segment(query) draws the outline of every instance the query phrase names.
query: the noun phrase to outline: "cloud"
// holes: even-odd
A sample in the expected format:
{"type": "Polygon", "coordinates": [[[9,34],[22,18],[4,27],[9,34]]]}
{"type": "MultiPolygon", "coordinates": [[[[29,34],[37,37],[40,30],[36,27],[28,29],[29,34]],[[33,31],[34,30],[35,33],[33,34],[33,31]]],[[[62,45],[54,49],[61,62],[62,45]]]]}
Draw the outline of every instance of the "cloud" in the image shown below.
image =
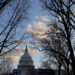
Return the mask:
{"type": "Polygon", "coordinates": [[[36,19],[37,19],[40,17],[38,16],[33,17],[36,19]]]}
{"type": "MultiPolygon", "coordinates": [[[[8,53],[5,55],[0,57],[0,58],[4,59],[4,58],[8,59],[6,58],[11,59],[12,63],[18,63],[19,61],[19,56],[22,56],[24,54],[25,50],[25,49],[18,47],[17,46],[16,50],[15,50],[12,52],[8,53]]],[[[29,55],[30,54],[35,55],[39,53],[38,51],[34,50],[32,50],[28,48],[29,55]]]]}
{"type": "Polygon", "coordinates": [[[12,62],[14,63],[18,63],[19,61],[19,57],[17,56],[11,56],[7,58],[11,58],[12,62]]]}
{"type": "Polygon", "coordinates": [[[50,22],[50,20],[47,15],[45,16],[40,16],[42,20],[46,22],[50,22]]]}
{"type": "Polygon", "coordinates": [[[36,51],[38,50],[34,50],[28,49],[29,54],[36,55],[40,52],[36,51]]]}
{"type": "Polygon", "coordinates": [[[10,64],[17,63],[18,63],[19,59],[18,56],[10,55],[3,55],[5,56],[1,56],[0,59],[4,59],[2,60],[6,59],[10,59],[8,61],[12,63],[10,64]]]}
{"type": "Polygon", "coordinates": [[[37,22],[35,21],[33,22],[33,25],[30,24],[28,24],[28,27],[26,28],[26,32],[28,32],[35,36],[34,37],[37,37],[38,39],[46,38],[46,35],[43,35],[45,32],[47,32],[48,29],[48,27],[47,27],[46,23],[44,23],[44,22],[40,21],[37,22]],[[43,36],[42,35],[43,35],[43,36]]]}
{"type": "MultiPolygon", "coordinates": [[[[16,49],[19,49],[14,52],[13,53],[14,56],[22,56],[24,54],[25,50],[25,47],[24,49],[18,48],[16,49]]],[[[28,48],[29,55],[30,54],[35,55],[39,53],[37,52],[39,51],[28,48]]]]}
{"type": "Polygon", "coordinates": [[[45,22],[50,22],[52,20],[50,20],[48,15],[44,15],[46,16],[36,16],[33,18],[41,20],[45,22]]]}
{"type": "Polygon", "coordinates": [[[6,58],[4,59],[12,59],[8,61],[12,61],[12,63],[18,63],[19,61],[19,56],[23,55],[23,51],[17,51],[13,50],[15,51],[8,53],[3,56],[1,56],[2,59],[6,58]]]}
{"type": "Polygon", "coordinates": [[[27,29],[26,27],[26,32],[31,32],[32,28],[32,25],[30,24],[29,23],[27,29]]]}

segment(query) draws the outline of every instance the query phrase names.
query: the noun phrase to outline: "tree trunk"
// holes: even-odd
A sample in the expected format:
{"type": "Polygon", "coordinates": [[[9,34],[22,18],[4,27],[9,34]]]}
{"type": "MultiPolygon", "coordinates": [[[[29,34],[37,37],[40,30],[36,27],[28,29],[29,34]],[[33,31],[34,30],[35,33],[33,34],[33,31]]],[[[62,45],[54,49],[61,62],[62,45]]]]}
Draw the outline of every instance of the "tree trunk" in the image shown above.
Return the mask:
{"type": "Polygon", "coordinates": [[[73,75],[75,75],[75,62],[73,49],[71,45],[70,38],[68,38],[68,44],[70,52],[70,55],[72,63],[72,67],[73,75]]]}
{"type": "Polygon", "coordinates": [[[61,64],[59,62],[59,68],[58,75],[61,75],[61,64]]]}
{"type": "Polygon", "coordinates": [[[59,55],[59,71],[58,75],[61,75],[61,64],[60,53],[59,55]]]}
{"type": "Polygon", "coordinates": [[[67,75],[70,75],[69,70],[69,63],[67,63],[67,75]]]}
{"type": "Polygon", "coordinates": [[[72,64],[73,75],[75,75],[75,60],[72,64]]]}
{"type": "Polygon", "coordinates": [[[62,18],[64,25],[67,36],[68,46],[69,52],[70,50],[70,55],[72,63],[72,67],[73,75],[75,75],[75,64],[74,53],[71,42],[70,37],[71,37],[71,33],[70,35],[71,31],[70,33],[68,26],[67,28],[67,24],[66,24],[64,19],[62,18]]]}

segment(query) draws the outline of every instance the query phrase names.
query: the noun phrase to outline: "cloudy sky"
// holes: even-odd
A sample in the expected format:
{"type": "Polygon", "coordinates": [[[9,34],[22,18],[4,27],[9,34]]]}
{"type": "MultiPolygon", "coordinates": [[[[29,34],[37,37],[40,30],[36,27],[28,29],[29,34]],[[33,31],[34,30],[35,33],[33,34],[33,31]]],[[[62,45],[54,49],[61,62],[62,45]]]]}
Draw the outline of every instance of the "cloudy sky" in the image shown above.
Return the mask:
{"type": "MultiPolygon", "coordinates": [[[[27,23],[26,32],[35,33],[33,32],[37,33],[42,34],[45,33],[43,32],[47,30],[46,24],[50,22],[50,17],[48,16],[48,12],[44,10],[41,6],[41,2],[40,4],[39,0],[30,0],[31,4],[31,6],[28,11],[29,13],[29,19],[27,23]],[[42,11],[43,11],[43,12],[42,13],[42,11]]],[[[31,55],[34,61],[35,66],[36,68],[40,66],[41,59],[43,55],[41,52],[38,52],[38,54],[32,55],[31,55]],[[37,59],[37,60],[36,61],[36,59],[37,59]]],[[[44,35],[43,37],[41,36],[42,37],[39,36],[36,37],[41,38],[45,37],[44,35]]],[[[28,40],[27,43],[29,42],[28,40]]]]}
{"type": "MultiPolygon", "coordinates": [[[[30,4],[31,2],[30,7],[28,11],[28,20],[24,22],[26,23],[21,23],[26,25],[25,30],[27,32],[33,33],[33,32],[37,33],[42,34],[47,30],[46,24],[50,22],[50,18],[52,18],[48,16],[48,12],[41,7],[41,2],[40,4],[39,0],[30,0],[30,4]]],[[[27,40],[26,41],[29,48],[30,49],[31,49],[32,53],[30,53],[34,61],[35,67],[38,68],[39,67],[41,63],[41,59],[43,56],[42,52],[37,51],[37,49],[35,52],[33,48],[32,50],[31,47],[33,45],[28,44],[30,43],[30,39],[29,39],[27,40]],[[37,60],[36,61],[36,59],[37,59],[37,60]]],[[[47,36],[45,36],[41,37],[43,36],[37,36],[39,38],[43,38],[47,36]]],[[[25,48],[25,47],[24,46],[24,48],[25,48]]]]}
{"type": "MultiPolygon", "coordinates": [[[[28,33],[32,33],[36,34],[36,33],[40,34],[44,34],[45,30],[46,32],[48,28],[46,25],[51,22],[52,17],[48,15],[50,14],[49,13],[41,7],[41,2],[40,4],[39,0],[30,0],[30,6],[27,12],[27,15],[28,19],[23,20],[20,24],[24,26],[24,31],[28,33]]],[[[18,68],[17,67],[20,57],[24,54],[26,43],[28,47],[28,50],[30,54],[31,55],[34,62],[36,68],[38,68],[39,67],[41,63],[41,59],[43,55],[43,53],[38,51],[37,49],[31,48],[33,47],[30,43],[31,39],[32,41],[31,36],[29,39],[25,40],[25,45],[21,46],[22,47],[17,47],[15,51],[12,52],[7,54],[6,56],[5,54],[5,58],[9,58],[9,56],[12,60],[14,64],[14,68],[18,68]]],[[[1,19],[0,17],[0,24],[5,24],[6,23],[7,24],[9,19],[11,19],[8,17],[8,13],[10,17],[12,15],[11,12],[13,12],[11,8],[9,6],[2,14],[1,16],[0,14],[1,19]]],[[[41,38],[46,38],[46,36],[39,36],[40,35],[36,36],[38,38],[43,39],[41,38]]],[[[20,31],[19,29],[18,32],[20,31]]]]}
{"type": "MultiPolygon", "coordinates": [[[[27,21],[26,19],[21,22],[20,24],[26,27],[23,29],[27,32],[33,33],[33,32],[37,33],[42,34],[46,31],[47,31],[47,29],[46,24],[50,22],[50,18],[52,18],[48,16],[48,12],[44,10],[41,6],[41,2],[40,4],[39,0],[30,0],[30,6],[27,12],[28,12],[27,17],[28,17],[27,21]]],[[[38,50],[31,48],[33,46],[28,43],[30,43],[30,39],[26,39],[28,40],[25,40],[25,44],[26,43],[25,45],[21,47],[17,47],[15,51],[7,54],[6,56],[5,54],[5,58],[9,58],[9,56],[12,60],[14,64],[14,68],[18,68],[17,67],[20,57],[21,56],[24,54],[25,46],[27,44],[28,45],[28,49],[30,54],[31,55],[34,62],[36,68],[38,68],[40,65],[42,56],[43,56],[42,52],[39,52],[38,50]]],[[[13,9],[9,7],[5,9],[5,11],[1,14],[3,15],[0,15],[1,18],[2,17],[1,19],[0,17],[0,21],[1,24],[5,24],[6,23],[7,24],[9,20],[11,15],[13,15],[10,13],[14,11],[11,10],[13,9]],[[8,15],[9,13],[9,17],[8,15]],[[8,17],[8,21],[7,19],[8,17]]],[[[41,37],[43,36],[37,36],[37,38],[42,38],[40,39],[45,38],[47,37],[45,36],[41,37]]]]}

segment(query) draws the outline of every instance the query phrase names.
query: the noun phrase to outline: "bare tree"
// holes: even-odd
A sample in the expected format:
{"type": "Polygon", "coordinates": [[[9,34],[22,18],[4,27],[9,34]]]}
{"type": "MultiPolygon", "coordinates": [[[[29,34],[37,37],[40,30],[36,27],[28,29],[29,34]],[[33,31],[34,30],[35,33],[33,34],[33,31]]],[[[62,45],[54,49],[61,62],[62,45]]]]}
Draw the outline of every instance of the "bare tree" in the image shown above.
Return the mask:
{"type": "Polygon", "coordinates": [[[57,26],[56,25],[55,23],[54,25],[50,26],[50,33],[48,30],[47,34],[46,32],[47,38],[41,40],[43,50],[45,51],[46,55],[48,55],[48,62],[49,60],[53,62],[54,66],[56,64],[57,65],[59,65],[59,67],[57,67],[59,70],[59,75],[60,75],[61,68],[63,64],[64,61],[66,60],[66,62],[69,62],[67,60],[69,60],[68,56],[67,58],[68,51],[66,39],[62,30],[57,26]],[[51,59],[52,56],[53,59],[51,59]],[[53,37],[54,37],[54,38],[53,39],[53,37]],[[63,54],[64,54],[64,55],[63,56],[63,54]],[[59,64],[57,64],[57,63],[58,63],[59,64]]]}
{"type": "Polygon", "coordinates": [[[3,74],[8,73],[8,74],[12,72],[13,67],[13,63],[11,59],[9,58],[7,58],[1,57],[1,71],[3,74]]]}
{"type": "MultiPolygon", "coordinates": [[[[23,35],[22,34],[24,34],[24,33],[22,33],[21,34],[19,33],[19,35],[18,35],[18,32],[17,31],[18,29],[20,30],[21,29],[21,24],[20,27],[18,26],[20,22],[25,18],[26,18],[26,10],[28,9],[29,6],[28,6],[28,3],[29,1],[28,0],[25,0],[23,1],[23,0],[16,0],[16,1],[14,0],[14,4],[17,4],[14,6],[14,9],[13,12],[11,12],[12,14],[8,22],[8,24],[5,23],[5,25],[0,25],[0,54],[2,55],[12,50],[17,46],[20,44],[23,38],[23,35]],[[7,51],[5,51],[5,53],[1,54],[3,50],[7,50],[7,51]],[[19,36],[20,35],[20,36],[19,36]],[[18,36],[19,36],[19,37],[18,36]]],[[[10,0],[6,0],[6,2],[9,2],[10,0]]],[[[13,1],[10,1],[13,2],[13,1]]],[[[6,6],[9,7],[9,6],[6,6]]],[[[9,15],[8,16],[9,16],[9,15]]],[[[8,19],[8,18],[7,18],[8,19]]]]}
{"type": "Polygon", "coordinates": [[[0,11],[10,2],[13,0],[0,0],[0,11]]]}
{"type": "MultiPolygon", "coordinates": [[[[52,27],[50,26],[50,32],[49,32],[49,29],[48,32],[45,34],[49,36],[46,39],[44,39],[41,41],[43,46],[43,49],[45,51],[45,53],[47,53],[49,55],[50,58],[51,56],[54,57],[54,59],[56,59],[59,64],[59,71],[61,69],[62,66],[65,68],[65,70],[67,70],[67,73],[69,75],[69,70],[71,70],[71,59],[69,55],[69,50],[67,45],[68,42],[67,41],[66,37],[65,37],[65,34],[64,31],[60,27],[58,27],[59,25],[55,23],[55,24],[52,24],[52,27]],[[58,26],[57,25],[58,25],[58,26]]],[[[53,61],[53,62],[56,62],[56,61],[53,61]]],[[[52,59],[53,60],[53,59],[52,59]]]]}
{"type": "Polygon", "coordinates": [[[50,63],[49,65],[48,61],[45,61],[41,62],[40,68],[46,69],[50,69],[50,63]]]}
{"type": "Polygon", "coordinates": [[[49,10],[51,12],[53,12],[51,13],[55,16],[53,17],[59,18],[61,19],[57,21],[59,22],[63,25],[64,29],[65,33],[66,31],[65,35],[68,43],[67,42],[68,46],[68,48],[70,53],[69,57],[70,56],[72,64],[71,62],[71,64],[73,72],[73,75],[75,75],[75,70],[74,72],[75,68],[75,64],[74,51],[72,47],[71,38],[72,30],[74,30],[75,32],[75,18],[74,20],[75,16],[75,13],[74,15],[75,6],[74,8],[75,4],[75,0],[40,0],[43,4],[45,8],[49,10]]]}

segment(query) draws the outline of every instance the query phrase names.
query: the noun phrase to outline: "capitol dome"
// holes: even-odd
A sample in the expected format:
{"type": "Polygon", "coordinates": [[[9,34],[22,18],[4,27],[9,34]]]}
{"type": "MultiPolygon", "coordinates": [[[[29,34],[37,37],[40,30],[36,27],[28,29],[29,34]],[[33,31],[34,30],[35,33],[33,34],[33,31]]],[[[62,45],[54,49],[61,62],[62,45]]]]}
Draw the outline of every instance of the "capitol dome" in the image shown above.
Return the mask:
{"type": "Polygon", "coordinates": [[[27,45],[25,51],[25,52],[23,56],[21,56],[21,59],[20,59],[18,68],[21,69],[33,69],[34,68],[33,61],[31,57],[28,52],[27,45]]]}

